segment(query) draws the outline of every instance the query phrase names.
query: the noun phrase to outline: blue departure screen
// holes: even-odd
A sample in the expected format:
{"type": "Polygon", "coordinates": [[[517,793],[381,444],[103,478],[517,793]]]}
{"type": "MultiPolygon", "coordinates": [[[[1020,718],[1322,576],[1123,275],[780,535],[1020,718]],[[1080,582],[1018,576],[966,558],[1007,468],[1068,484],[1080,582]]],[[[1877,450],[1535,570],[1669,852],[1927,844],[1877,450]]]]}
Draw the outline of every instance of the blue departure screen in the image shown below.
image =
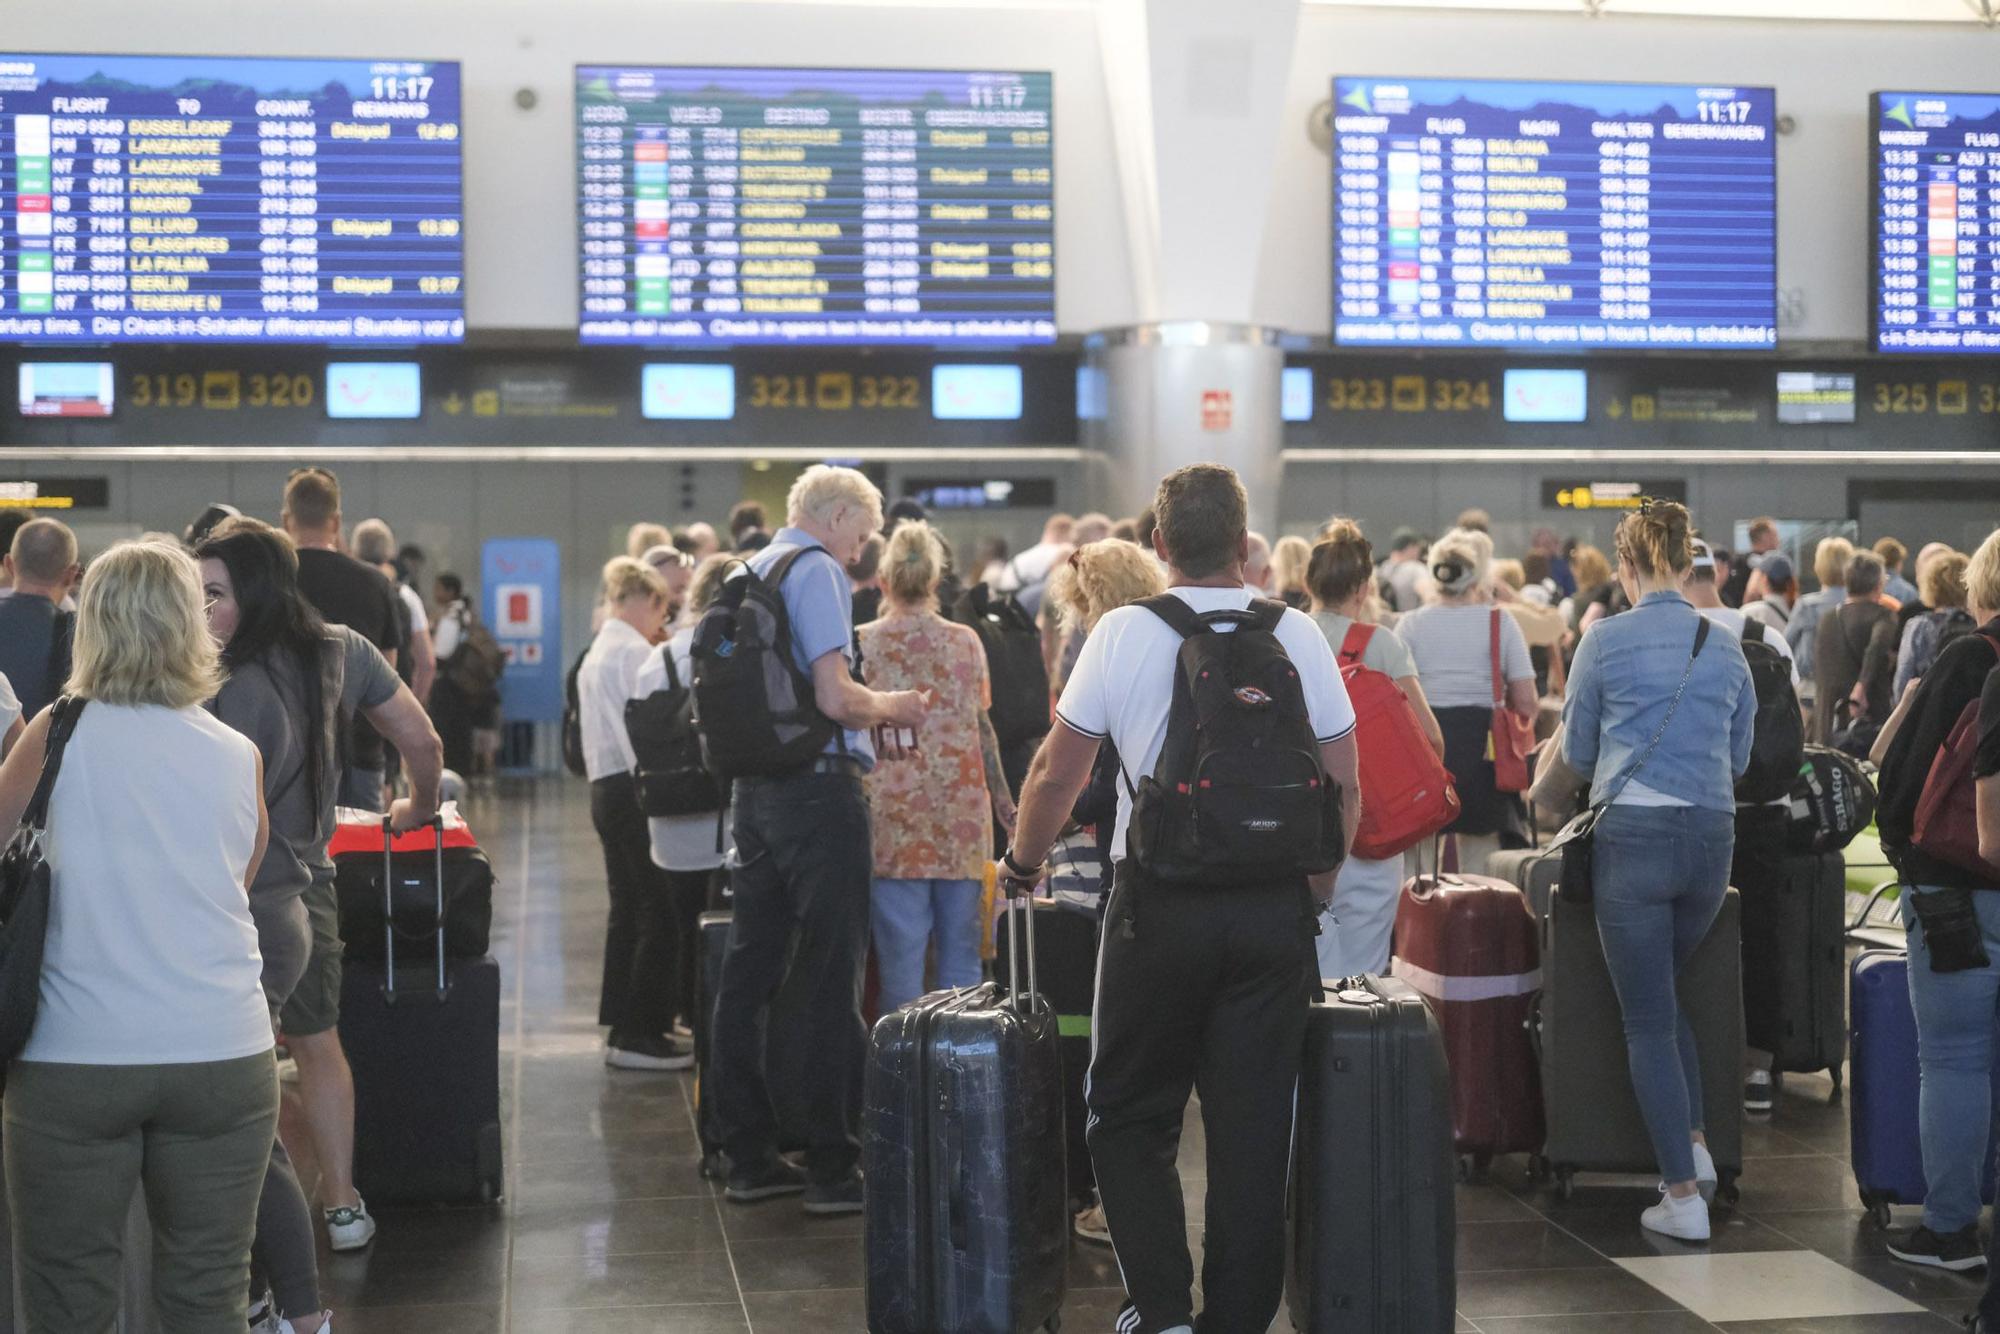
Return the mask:
{"type": "Polygon", "coordinates": [[[2000,352],[2000,96],[1879,92],[1872,107],[1875,217],[1874,307],[1876,348],[1882,352],[2000,352]]]}
{"type": "Polygon", "coordinates": [[[454,62],[0,54],[0,341],[101,343],[197,340],[350,343],[456,342],[464,335],[459,66],[454,62]]]}
{"type": "Polygon", "coordinates": [[[1047,73],[586,66],[577,69],[582,341],[654,344],[755,343],[1021,344],[1055,339],[1052,84],[1047,73]]]}
{"type": "Polygon", "coordinates": [[[1432,347],[1492,346],[1647,349],[1771,349],[1776,341],[1774,93],[1766,88],[1341,78],[1334,80],[1334,341],[1346,345],[1432,347]]]}

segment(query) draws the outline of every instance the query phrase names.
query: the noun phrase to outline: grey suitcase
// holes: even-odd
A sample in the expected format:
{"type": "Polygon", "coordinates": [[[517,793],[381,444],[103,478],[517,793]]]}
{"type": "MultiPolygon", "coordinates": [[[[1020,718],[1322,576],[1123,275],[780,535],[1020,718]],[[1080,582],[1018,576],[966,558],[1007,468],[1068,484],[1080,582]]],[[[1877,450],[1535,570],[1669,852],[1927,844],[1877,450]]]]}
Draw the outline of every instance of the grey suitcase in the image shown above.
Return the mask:
{"type": "Polygon", "coordinates": [[[1443,1039],[1430,1007],[1414,989],[1399,979],[1370,976],[1327,982],[1310,1010],[1298,1095],[1292,1176],[1288,1204],[1287,1301],[1292,1327],[1306,1334],[1445,1334],[1455,1327],[1455,1173],[1450,1082],[1443,1039]]]}
{"type": "MultiPolygon", "coordinates": [[[[1560,1196],[1569,1199],[1577,1171],[1655,1174],[1659,1167],[1631,1085],[1620,1007],[1607,968],[1591,905],[1567,901],[1557,892],[1543,926],[1544,987],[1536,1020],[1548,1133],[1538,1168],[1553,1175],[1560,1196]]],[[[1700,1055],[1707,1142],[1717,1166],[1720,1198],[1733,1201],[1743,1161],[1741,1065],[1744,1042],[1738,893],[1730,889],[1711,930],[1679,976],[1679,994],[1689,1009],[1700,1055]]]]}
{"type": "Polygon", "coordinates": [[[1489,857],[1487,871],[1490,876],[1508,881],[1524,892],[1531,910],[1538,921],[1546,917],[1560,872],[1561,855],[1544,848],[1502,850],[1489,857]]]}

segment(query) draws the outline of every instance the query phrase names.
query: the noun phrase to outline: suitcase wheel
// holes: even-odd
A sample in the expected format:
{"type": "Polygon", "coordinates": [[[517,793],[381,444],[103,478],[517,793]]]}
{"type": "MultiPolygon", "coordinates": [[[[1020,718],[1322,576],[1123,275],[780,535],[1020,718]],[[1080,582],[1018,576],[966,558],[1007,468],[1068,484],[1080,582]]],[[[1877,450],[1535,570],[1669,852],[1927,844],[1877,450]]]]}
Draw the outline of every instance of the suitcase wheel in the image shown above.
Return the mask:
{"type": "Polygon", "coordinates": [[[1733,1206],[1740,1201],[1740,1190],[1737,1184],[1738,1174],[1732,1171],[1718,1171],[1717,1198],[1733,1206]]]}
{"type": "Polygon", "coordinates": [[[1556,1189],[1559,1199],[1567,1202],[1573,1199],[1575,1191],[1575,1170],[1567,1167],[1554,1168],[1556,1189]]]}
{"type": "Polygon", "coordinates": [[[705,1154],[700,1162],[699,1173],[705,1180],[721,1180],[727,1177],[728,1169],[726,1157],[721,1149],[714,1149],[705,1154]]]}
{"type": "Polygon", "coordinates": [[[1458,1159],[1458,1175],[1461,1182],[1470,1182],[1486,1173],[1490,1166],[1493,1156],[1490,1151],[1480,1150],[1461,1155],[1458,1159]]]}
{"type": "Polygon", "coordinates": [[[1830,1105],[1839,1105],[1843,1098],[1843,1069],[1837,1065],[1828,1069],[1832,1087],[1828,1101],[1830,1105]]]}
{"type": "Polygon", "coordinates": [[[1530,1180],[1538,1183],[1549,1181],[1552,1170],[1548,1159],[1539,1153],[1529,1155],[1527,1162],[1527,1173],[1530,1180]]]}
{"type": "Polygon", "coordinates": [[[479,1194],[482,1203],[492,1204],[501,1200],[504,1194],[504,1174],[500,1126],[493,1124],[482,1128],[476,1150],[480,1181],[479,1194]]]}
{"type": "Polygon", "coordinates": [[[1042,1327],[1049,1334],[1059,1334],[1062,1326],[1062,1320],[1059,1312],[1050,1315],[1042,1327]]]}
{"type": "Polygon", "coordinates": [[[1864,1188],[1860,1192],[1860,1198],[1870,1220],[1878,1229],[1886,1231],[1890,1227],[1892,1219],[1889,1199],[1881,1194],[1864,1188]]]}

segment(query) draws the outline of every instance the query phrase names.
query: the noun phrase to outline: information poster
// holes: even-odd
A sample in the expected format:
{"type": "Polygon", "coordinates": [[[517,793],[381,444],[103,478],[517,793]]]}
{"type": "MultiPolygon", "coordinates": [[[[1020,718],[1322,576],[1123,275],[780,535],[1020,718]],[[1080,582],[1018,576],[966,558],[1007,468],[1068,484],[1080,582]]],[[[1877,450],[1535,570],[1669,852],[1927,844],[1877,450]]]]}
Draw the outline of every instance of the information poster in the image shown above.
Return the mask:
{"type": "Polygon", "coordinates": [[[563,675],[567,666],[561,652],[561,564],[558,543],[544,538],[490,538],[482,546],[481,587],[485,620],[507,659],[501,683],[503,717],[510,723],[559,721],[563,710],[563,675]]]}
{"type": "Polygon", "coordinates": [[[1334,342],[1356,346],[1671,349],[1771,349],[1776,343],[1775,94],[1766,88],[1341,78],[1334,81],[1334,342]]]}
{"type": "Polygon", "coordinates": [[[585,342],[696,343],[1033,343],[1055,339],[1052,90],[1046,73],[586,67],[576,71],[582,292],[580,335],[585,342]]]}
{"type": "Polygon", "coordinates": [[[0,54],[0,340],[43,343],[160,341],[455,342],[464,337],[459,65],[454,62],[0,54]]]}

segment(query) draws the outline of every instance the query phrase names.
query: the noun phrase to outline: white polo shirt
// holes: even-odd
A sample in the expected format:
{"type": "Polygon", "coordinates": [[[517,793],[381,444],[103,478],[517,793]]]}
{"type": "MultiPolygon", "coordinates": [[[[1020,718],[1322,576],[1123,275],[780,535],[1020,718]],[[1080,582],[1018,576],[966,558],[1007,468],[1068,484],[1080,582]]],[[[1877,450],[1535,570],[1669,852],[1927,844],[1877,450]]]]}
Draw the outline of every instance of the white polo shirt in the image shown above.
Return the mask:
{"type": "MultiPolygon", "coordinates": [[[[1133,784],[1156,769],[1166,736],[1181,636],[1154,613],[1136,605],[1109,612],[1089,635],[1057,705],[1057,717],[1074,732],[1095,739],[1110,738],[1117,750],[1126,775],[1133,784]]],[[[1276,637],[1298,670],[1312,728],[1321,745],[1338,740],[1352,732],[1356,721],[1332,650],[1320,628],[1305,614],[1288,608],[1279,622],[1276,637]]],[[[1248,609],[1253,597],[1242,588],[1175,587],[1169,591],[1199,613],[1248,609]]],[[[1119,785],[1117,823],[1111,848],[1113,860],[1124,858],[1132,795],[1123,780],[1119,785]]]]}

